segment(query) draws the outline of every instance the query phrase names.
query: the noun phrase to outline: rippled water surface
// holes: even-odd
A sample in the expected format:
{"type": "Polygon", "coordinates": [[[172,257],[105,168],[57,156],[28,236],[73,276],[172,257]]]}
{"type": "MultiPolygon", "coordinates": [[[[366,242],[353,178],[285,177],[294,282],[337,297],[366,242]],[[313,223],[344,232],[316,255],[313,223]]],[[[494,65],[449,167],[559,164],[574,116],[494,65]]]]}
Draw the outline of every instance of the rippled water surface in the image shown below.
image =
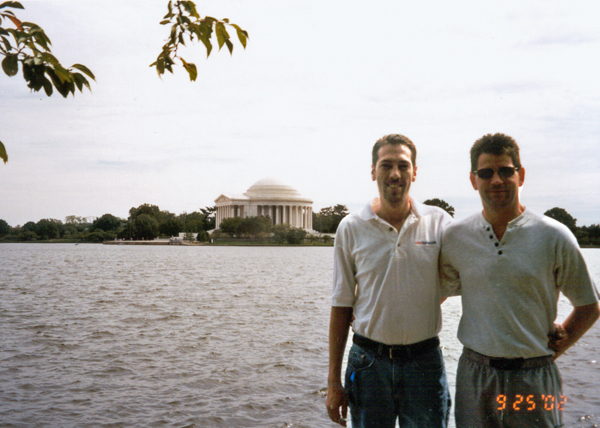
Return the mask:
{"type": "MultiPolygon", "coordinates": [[[[322,390],[327,384],[327,337],[332,267],[332,247],[218,247],[117,246],[56,244],[1,244],[0,255],[0,427],[332,427],[325,414],[322,390]]],[[[575,376],[572,413],[568,420],[577,421],[580,416],[591,416],[573,427],[594,420],[594,403],[600,402],[597,383],[586,390],[585,385],[600,380],[598,365],[598,331],[593,334],[561,368],[566,384],[575,376]]],[[[449,377],[453,383],[460,346],[454,338],[461,307],[457,298],[444,303],[444,330],[442,337],[449,377]]],[[[600,275],[600,250],[585,250],[597,283],[600,275]]]]}

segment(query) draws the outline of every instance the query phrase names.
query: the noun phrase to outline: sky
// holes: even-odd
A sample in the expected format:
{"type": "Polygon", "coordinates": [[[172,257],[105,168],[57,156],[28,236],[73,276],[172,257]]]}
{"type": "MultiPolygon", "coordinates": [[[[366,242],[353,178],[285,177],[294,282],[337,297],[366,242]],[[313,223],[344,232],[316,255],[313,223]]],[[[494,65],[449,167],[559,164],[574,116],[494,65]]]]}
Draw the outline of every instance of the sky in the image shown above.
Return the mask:
{"type": "Polygon", "coordinates": [[[600,3],[593,1],[442,1],[264,0],[196,1],[199,14],[229,19],[250,33],[245,51],[235,38],[233,55],[215,48],[207,60],[204,45],[190,42],[180,56],[198,66],[198,80],[192,83],[182,66],[160,78],[150,65],[156,58],[170,31],[159,23],[167,11],[167,0],[79,1],[21,1],[26,9],[14,11],[19,19],[40,25],[52,41],[52,52],[66,67],[81,62],[96,74],[91,90],[66,98],[30,92],[21,73],[11,78],[0,72],[0,139],[6,147],[10,161],[0,165],[0,218],[14,226],[48,217],[65,221],[66,216],[98,217],[107,213],[126,219],[130,208],[148,203],[179,215],[212,205],[220,194],[241,194],[262,178],[276,178],[314,201],[313,210],[344,203],[353,213],[378,194],[370,175],[371,148],[377,139],[392,132],[406,135],[417,145],[417,177],[410,194],[417,200],[441,198],[453,206],[459,219],[481,210],[481,201],[469,182],[469,150],[474,141],[488,133],[503,132],[518,141],[526,175],[520,198],[524,206],[541,213],[556,206],[568,210],[580,226],[600,223],[600,46],[600,3]]]}

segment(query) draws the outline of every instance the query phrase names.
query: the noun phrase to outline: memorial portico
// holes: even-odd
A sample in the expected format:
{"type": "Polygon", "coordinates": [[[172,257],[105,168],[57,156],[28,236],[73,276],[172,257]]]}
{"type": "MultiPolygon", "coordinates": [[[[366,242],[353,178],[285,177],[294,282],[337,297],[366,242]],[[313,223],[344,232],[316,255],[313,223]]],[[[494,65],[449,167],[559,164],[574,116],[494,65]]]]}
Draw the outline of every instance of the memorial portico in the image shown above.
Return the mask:
{"type": "Polygon", "coordinates": [[[260,180],[253,185],[242,195],[238,196],[223,194],[215,200],[217,209],[216,214],[216,224],[218,228],[222,220],[233,217],[239,217],[268,216],[274,225],[283,224],[288,224],[293,227],[302,228],[306,230],[312,230],[312,200],[303,197],[297,190],[274,179],[267,178],[260,180]]]}

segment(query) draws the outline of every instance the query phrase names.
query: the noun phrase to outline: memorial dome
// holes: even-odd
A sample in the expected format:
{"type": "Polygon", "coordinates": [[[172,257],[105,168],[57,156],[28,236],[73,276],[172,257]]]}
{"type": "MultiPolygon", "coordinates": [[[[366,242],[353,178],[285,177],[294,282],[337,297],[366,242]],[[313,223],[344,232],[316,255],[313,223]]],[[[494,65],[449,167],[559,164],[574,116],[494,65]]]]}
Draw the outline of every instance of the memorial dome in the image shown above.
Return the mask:
{"type": "Polygon", "coordinates": [[[258,181],[251,186],[244,194],[245,195],[252,198],[274,198],[278,199],[285,198],[301,198],[300,194],[296,189],[291,186],[287,185],[276,179],[270,178],[266,178],[258,181]]]}

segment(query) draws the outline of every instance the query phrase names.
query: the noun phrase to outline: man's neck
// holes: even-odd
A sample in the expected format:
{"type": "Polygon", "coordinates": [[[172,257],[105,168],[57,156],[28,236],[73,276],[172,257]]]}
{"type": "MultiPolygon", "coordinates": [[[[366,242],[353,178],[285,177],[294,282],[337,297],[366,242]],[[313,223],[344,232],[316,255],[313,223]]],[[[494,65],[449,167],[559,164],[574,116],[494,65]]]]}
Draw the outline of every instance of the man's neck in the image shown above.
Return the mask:
{"type": "Polygon", "coordinates": [[[390,204],[378,196],[373,202],[372,206],[373,210],[376,215],[390,224],[399,232],[411,210],[411,201],[409,197],[397,204],[390,204]]]}
{"type": "Polygon", "coordinates": [[[501,240],[510,222],[521,215],[526,208],[519,204],[515,207],[510,207],[503,209],[491,209],[484,206],[483,211],[483,218],[491,224],[498,239],[501,240]]]}

